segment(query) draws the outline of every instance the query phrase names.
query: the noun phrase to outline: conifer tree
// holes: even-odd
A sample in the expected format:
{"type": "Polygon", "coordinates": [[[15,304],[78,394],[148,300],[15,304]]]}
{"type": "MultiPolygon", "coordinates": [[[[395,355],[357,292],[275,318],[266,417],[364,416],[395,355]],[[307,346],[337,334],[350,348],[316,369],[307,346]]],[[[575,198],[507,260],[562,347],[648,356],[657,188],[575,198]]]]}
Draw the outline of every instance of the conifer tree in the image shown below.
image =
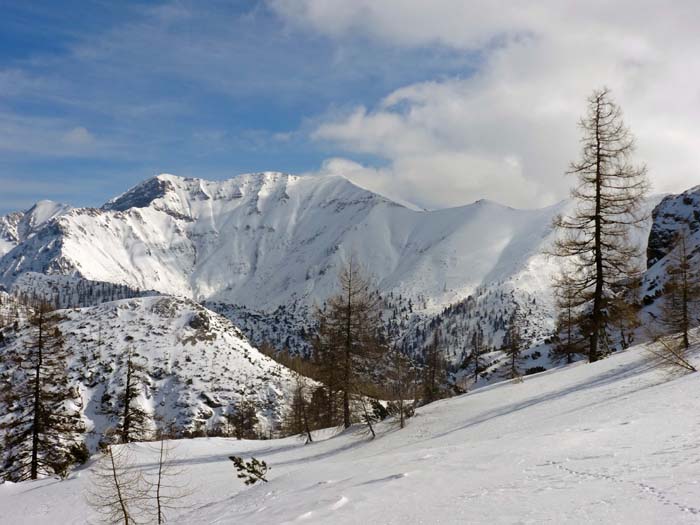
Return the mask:
{"type": "Polygon", "coordinates": [[[124,385],[119,394],[117,408],[119,422],[117,428],[121,443],[128,443],[134,441],[146,439],[150,432],[150,415],[139,405],[138,398],[142,395],[145,368],[139,361],[139,356],[130,348],[127,352],[124,375],[124,385]]]}
{"type": "Polygon", "coordinates": [[[581,335],[580,307],[583,303],[580,299],[570,277],[563,273],[555,282],[556,290],[556,306],[558,310],[556,324],[555,343],[552,349],[552,357],[556,360],[564,360],[569,364],[573,362],[574,356],[585,351],[585,342],[581,335]]]}
{"type": "Polygon", "coordinates": [[[472,335],[471,342],[471,351],[469,359],[473,368],[473,381],[476,385],[479,376],[486,368],[486,363],[484,362],[483,355],[485,352],[483,341],[484,337],[483,332],[480,325],[477,325],[475,330],[472,335]]]}
{"type": "Polygon", "coordinates": [[[192,493],[187,489],[186,480],[182,478],[184,470],[176,466],[176,462],[173,456],[173,445],[165,439],[165,435],[159,431],[159,439],[156,446],[151,449],[157,456],[157,469],[153,474],[143,479],[147,497],[148,507],[148,514],[152,514],[155,522],[160,525],[166,522],[166,514],[170,511],[183,508],[182,499],[192,493]]]}
{"type": "Polygon", "coordinates": [[[689,330],[698,323],[698,305],[700,301],[700,277],[693,263],[688,245],[688,232],[684,229],[678,233],[674,247],[668,256],[667,275],[667,281],[665,286],[661,311],[661,321],[672,338],[677,340],[674,344],[679,345],[685,352],[690,346],[689,330]]]}
{"type": "MultiPolygon", "coordinates": [[[[324,362],[322,366],[327,372],[326,379],[335,384],[342,394],[343,426],[348,429],[352,422],[351,398],[360,393],[360,383],[362,379],[362,372],[369,358],[381,355],[385,349],[382,340],[382,328],[380,314],[380,305],[381,299],[355,258],[351,257],[348,263],[343,266],[339,275],[340,291],[327,301],[326,308],[318,312],[319,323],[318,344],[324,362]],[[331,371],[334,366],[337,370],[331,371]]],[[[326,384],[330,391],[332,386],[326,384]]]]}
{"type": "Polygon", "coordinates": [[[634,336],[635,330],[640,326],[639,311],[641,307],[640,302],[640,293],[642,280],[640,275],[633,275],[626,279],[619,281],[610,287],[611,292],[609,302],[609,314],[611,331],[616,331],[618,335],[620,344],[623,349],[627,348],[632,344],[634,336]]]}
{"type": "Polygon", "coordinates": [[[505,337],[503,350],[506,355],[507,361],[506,366],[503,372],[503,377],[510,379],[519,379],[522,375],[521,367],[522,361],[523,343],[519,316],[516,312],[510,319],[505,337]]]}
{"type": "Polygon", "coordinates": [[[234,434],[237,439],[255,439],[258,437],[257,430],[257,426],[259,422],[257,414],[257,408],[254,402],[248,398],[244,398],[234,405],[225,416],[230,426],[232,426],[234,434]]]}
{"type": "Polygon", "coordinates": [[[444,397],[445,389],[447,382],[447,367],[442,352],[441,339],[439,330],[435,330],[434,334],[431,342],[426,349],[425,354],[425,364],[422,375],[423,395],[423,403],[429,403],[444,397]]]}
{"type": "Polygon", "coordinates": [[[304,434],[306,438],[305,444],[313,443],[313,438],[311,432],[311,425],[309,411],[309,403],[306,398],[304,385],[299,377],[297,380],[293,395],[291,406],[285,417],[284,426],[283,430],[285,434],[291,435],[304,434]]]}
{"type": "Polygon", "coordinates": [[[631,160],[634,149],[634,139],[622,120],[621,111],[611,98],[609,90],[605,88],[594,92],[588,100],[588,112],[579,122],[583,132],[581,160],[571,164],[569,172],[577,177],[578,183],[571,194],[577,205],[571,216],[558,218],[555,223],[561,234],[552,253],[570,260],[574,270],[570,273],[571,287],[584,303],[581,328],[588,338],[588,359],[595,362],[608,344],[610,317],[613,313],[610,306],[614,286],[639,273],[636,264],[640,250],[629,242],[629,229],[643,220],[642,206],[648,186],[645,167],[632,165],[631,160]]]}
{"type": "Polygon", "coordinates": [[[16,481],[35,479],[42,475],[65,475],[71,464],[86,460],[88,455],[80,436],[85,429],[81,419],[79,409],[81,402],[78,392],[69,386],[67,375],[67,355],[62,334],[58,326],[59,316],[48,304],[42,303],[37,306],[29,319],[30,336],[25,346],[3,352],[3,386],[0,395],[0,412],[5,416],[0,426],[0,432],[4,437],[2,449],[2,474],[5,479],[16,481]]]}
{"type": "Polygon", "coordinates": [[[319,323],[317,332],[312,341],[312,354],[316,372],[314,377],[321,382],[323,386],[315,390],[312,396],[312,405],[315,417],[320,423],[322,427],[332,427],[340,423],[342,409],[339,405],[342,393],[341,384],[341,370],[336,360],[340,343],[339,335],[333,331],[333,325],[326,322],[327,309],[323,309],[316,312],[319,323]]]}
{"type": "Polygon", "coordinates": [[[411,405],[407,403],[407,399],[415,397],[415,392],[411,395],[411,388],[415,382],[415,368],[407,357],[395,347],[392,351],[392,366],[389,376],[392,386],[392,392],[394,399],[395,412],[399,419],[399,424],[400,428],[404,428],[406,419],[414,413],[411,405]]]}
{"type": "Polygon", "coordinates": [[[148,488],[140,471],[134,468],[132,457],[127,447],[107,445],[95,468],[91,472],[91,482],[88,487],[87,500],[90,506],[98,512],[100,522],[107,524],[115,524],[131,525],[146,524],[153,513],[148,504],[148,488]]]}

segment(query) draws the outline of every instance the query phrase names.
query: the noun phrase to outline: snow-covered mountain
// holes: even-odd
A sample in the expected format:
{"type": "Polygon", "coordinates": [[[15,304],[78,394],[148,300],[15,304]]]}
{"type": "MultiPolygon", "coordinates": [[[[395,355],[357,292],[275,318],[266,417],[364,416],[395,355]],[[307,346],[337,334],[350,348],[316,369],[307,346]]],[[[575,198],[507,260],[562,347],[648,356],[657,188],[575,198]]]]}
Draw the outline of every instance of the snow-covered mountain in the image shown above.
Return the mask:
{"type": "Polygon", "coordinates": [[[656,311],[655,300],[662,294],[664,286],[667,280],[667,269],[672,260],[671,254],[677,243],[679,233],[683,230],[686,236],[687,249],[689,257],[694,268],[700,268],[700,186],[695,186],[680,194],[665,196],[653,210],[652,219],[647,248],[647,269],[644,275],[643,288],[646,309],[653,315],[656,311]]]}
{"type": "MultiPolygon", "coordinates": [[[[164,426],[172,424],[180,431],[199,432],[210,431],[223,423],[222,414],[236,406],[243,397],[257,404],[261,432],[265,433],[275,424],[279,423],[290,403],[297,376],[253,348],[240,331],[226,319],[189,300],[163,296],[154,296],[103,303],[94,307],[59,311],[60,320],[59,327],[71,356],[68,371],[72,385],[79,393],[84,421],[89,432],[88,442],[94,445],[104,432],[113,425],[114,405],[126,376],[126,357],[130,349],[145,371],[139,403],[148,413],[161,419],[164,426]]],[[[17,330],[9,326],[0,332],[0,354],[6,358],[25,345],[30,333],[21,321],[17,330]]],[[[0,296],[0,313],[8,320],[14,307],[8,294],[0,296]]],[[[14,360],[0,358],[0,381],[11,376],[14,360]]],[[[0,416],[10,413],[2,409],[0,416]]]]}
{"type": "Polygon", "coordinates": [[[543,262],[532,260],[548,236],[551,218],[558,208],[531,211],[515,210],[485,200],[459,208],[426,212],[413,211],[356,186],[341,177],[299,177],[275,172],[241,176],[220,182],[161,175],[139,185],[97,209],[74,209],[52,222],[42,234],[25,240],[0,261],[0,274],[6,284],[25,272],[73,274],[97,281],[105,281],[203,300],[221,301],[266,310],[298,300],[322,300],[334,289],[337,266],[353,252],[379,280],[379,288],[425,299],[425,308],[438,308],[468,295],[481,284],[519,277],[519,288],[540,290],[543,262]]]}
{"type": "Polygon", "coordinates": [[[695,186],[678,195],[668,195],[663,198],[654,209],[652,213],[652,222],[647,247],[647,267],[651,267],[666,256],[672,249],[676,240],[676,236],[681,228],[685,228],[689,236],[694,236],[700,229],[700,186],[695,186]]]}
{"type": "MultiPolygon", "coordinates": [[[[544,310],[550,307],[547,288],[555,264],[540,254],[551,238],[551,219],[564,205],[537,210],[516,210],[486,200],[453,209],[417,212],[359,187],[341,177],[302,177],[276,173],[258,173],[219,182],[163,175],[148,180],[98,208],[74,208],[46,224],[0,259],[0,281],[9,288],[28,272],[77,276],[88,279],[122,284],[133,289],[145,289],[267,313],[283,308],[293,315],[300,310],[305,314],[335,291],[337,270],[353,254],[377,279],[380,290],[411,301],[413,313],[436,314],[449,305],[486,290],[507,291],[507,302],[512,294],[544,310]]],[[[552,316],[545,314],[532,317],[545,320],[552,316]]]]}
{"type": "Polygon", "coordinates": [[[71,208],[70,206],[47,200],[43,200],[38,202],[29,209],[23,212],[14,212],[4,216],[0,216],[0,257],[22,242],[32,236],[48,222],[55,218],[67,213],[71,208]]]}
{"type": "MultiPolygon", "coordinates": [[[[554,313],[550,284],[559,262],[542,255],[553,239],[552,217],[567,210],[568,202],[537,210],[519,210],[482,200],[466,206],[436,211],[416,211],[359,187],[342,177],[295,176],[279,173],[258,173],[217,181],[162,175],[149,179],[98,208],[63,209],[55,214],[37,212],[51,207],[47,204],[23,215],[51,218],[32,222],[33,228],[5,227],[14,232],[16,246],[0,259],[0,284],[30,296],[43,293],[59,306],[90,305],[104,300],[143,295],[143,289],[190,298],[230,318],[257,346],[264,341],[302,353],[307,347],[305,337],[313,327],[312,310],[336,290],[337,269],[353,255],[373,274],[387,302],[385,316],[394,336],[409,353],[420,354],[436,329],[442,333],[450,362],[459,365],[476,330],[483,332],[485,346],[499,348],[507,323],[516,307],[524,318],[526,341],[539,342],[552,331],[554,313]],[[85,291],[65,296],[76,281],[86,283],[85,291]],[[120,290],[92,290],[103,282],[119,284],[120,290]]],[[[649,264],[656,262],[674,223],[669,217],[683,215],[684,219],[699,213],[695,189],[677,197],[668,196],[653,213],[654,218],[635,233],[635,242],[646,248],[650,227],[649,264]]],[[[650,211],[659,202],[659,196],[648,200],[650,211]]]]}

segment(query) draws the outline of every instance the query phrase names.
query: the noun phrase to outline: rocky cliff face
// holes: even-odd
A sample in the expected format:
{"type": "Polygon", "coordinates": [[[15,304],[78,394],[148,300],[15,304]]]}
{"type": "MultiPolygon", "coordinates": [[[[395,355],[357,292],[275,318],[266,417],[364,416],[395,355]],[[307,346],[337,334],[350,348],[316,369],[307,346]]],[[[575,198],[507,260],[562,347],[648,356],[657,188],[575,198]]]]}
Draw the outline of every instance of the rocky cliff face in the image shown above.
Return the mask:
{"type": "Polygon", "coordinates": [[[652,224],[647,247],[647,266],[649,269],[670,252],[674,244],[674,240],[680,228],[687,228],[687,233],[691,235],[700,230],[700,186],[696,186],[678,195],[670,195],[665,197],[654,209],[652,213],[652,224]]]}

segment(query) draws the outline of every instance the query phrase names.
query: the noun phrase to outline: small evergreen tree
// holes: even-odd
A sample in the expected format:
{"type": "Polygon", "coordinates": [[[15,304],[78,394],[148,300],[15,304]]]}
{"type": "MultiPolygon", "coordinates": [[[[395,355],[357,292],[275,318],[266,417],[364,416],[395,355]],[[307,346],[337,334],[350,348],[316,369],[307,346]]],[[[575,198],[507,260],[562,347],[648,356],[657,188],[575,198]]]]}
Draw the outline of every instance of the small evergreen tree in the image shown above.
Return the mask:
{"type": "Polygon", "coordinates": [[[233,428],[233,433],[237,439],[256,439],[258,436],[256,428],[259,422],[257,414],[257,408],[254,402],[248,398],[244,398],[235,405],[231,407],[225,416],[229,425],[233,428]]]}
{"type": "Polygon", "coordinates": [[[566,364],[571,364],[575,356],[586,351],[586,343],[581,334],[581,314],[580,309],[583,303],[580,299],[570,277],[566,274],[562,274],[555,282],[556,298],[556,305],[558,310],[554,342],[550,356],[557,361],[565,360],[566,364]]]}
{"type": "Polygon", "coordinates": [[[664,290],[663,302],[661,310],[661,321],[673,338],[677,339],[677,343],[683,350],[687,350],[690,345],[689,330],[698,323],[698,304],[700,300],[700,277],[691,259],[691,255],[688,245],[687,231],[683,228],[677,236],[675,246],[668,256],[667,275],[667,281],[664,290]]]}
{"type": "Polygon", "coordinates": [[[504,345],[503,350],[506,355],[507,363],[502,376],[509,379],[518,379],[523,376],[520,368],[522,363],[523,342],[521,333],[520,320],[516,312],[510,320],[504,340],[504,345]]]}
{"type": "Polygon", "coordinates": [[[130,348],[127,353],[125,367],[124,385],[118,397],[117,413],[119,420],[117,428],[121,443],[126,443],[146,439],[150,433],[150,415],[139,405],[138,398],[142,395],[143,388],[145,368],[139,361],[139,356],[130,348]]]}
{"type": "Polygon", "coordinates": [[[254,457],[249,461],[244,461],[241,457],[231,456],[228,458],[233,462],[238,478],[244,480],[245,485],[252,485],[259,481],[267,482],[268,481],[265,477],[269,469],[265,461],[261,461],[254,457]]]}
{"type": "Polygon", "coordinates": [[[425,364],[422,375],[423,399],[423,403],[430,403],[445,396],[445,386],[447,383],[447,367],[442,352],[441,340],[439,330],[436,330],[433,335],[433,339],[427,347],[425,351],[425,364]]]}

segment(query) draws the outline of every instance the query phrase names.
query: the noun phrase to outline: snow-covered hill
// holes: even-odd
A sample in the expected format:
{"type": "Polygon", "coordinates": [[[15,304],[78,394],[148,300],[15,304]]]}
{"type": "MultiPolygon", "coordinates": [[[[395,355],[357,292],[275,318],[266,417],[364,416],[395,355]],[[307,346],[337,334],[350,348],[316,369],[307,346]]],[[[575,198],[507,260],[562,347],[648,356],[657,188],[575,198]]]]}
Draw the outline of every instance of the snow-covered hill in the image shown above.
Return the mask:
{"type": "MultiPolygon", "coordinates": [[[[58,326],[65,338],[65,347],[70,350],[69,376],[81,397],[83,417],[89,432],[88,443],[94,446],[104,431],[114,424],[109,414],[114,412],[114,404],[125,380],[126,354],[130,351],[146,370],[139,402],[148,413],[161,419],[164,427],[172,425],[182,432],[207,432],[223,423],[222,413],[233,409],[243,397],[256,403],[261,421],[259,431],[265,435],[273,424],[279,423],[289,404],[296,381],[296,375],[260,353],[250,345],[241,332],[226,319],[189,300],[162,296],[156,296],[110,302],[94,307],[59,311],[62,320],[58,326]]],[[[0,349],[3,357],[9,357],[27,342],[28,332],[21,324],[18,331],[6,327],[0,349]]],[[[2,359],[0,363],[0,379],[5,380],[14,365],[12,359],[2,359]]],[[[10,297],[2,296],[4,304],[10,297]]]]}
{"type": "MultiPolygon", "coordinates": [[[[193,492],[179,501],[182,508],[171,511],[168,522],[185,524],[236,523],[375,523],[379,524],[456,523],[491,524],[534,523],[579,524],[602,523],[639,524],[692,524],[700,519],[698,464],[700,456],[700,426],[695,416],[700,410],[700,374],[674,375],[654,368],[644,347],[635,347],[593,364],[576,363],[564,369],[529,377],[522,383],[504,383],[423,407],[402,431],[391,420],[378,425],[379,436],[372,442],[359,426],[337,435],[321,431],[312,445],[295,438],[257,442],[215,438],[175,441],[174,454],[183,470],[180,480],[193,492]],[[265,459],[269,466],[268,483],[247,487],[237,480],[228,455],[265,459]]],[[[84,494],[90,485],[92,467],[86,467],[62,482],[52,480],[0,485],[1,520],[14,524],[82,524],[97,516],[85,503],[84,494]]],[[[130,445],[140,469],[152,474],[157,467],[156,452],[147,445],[130,445]]]]}

